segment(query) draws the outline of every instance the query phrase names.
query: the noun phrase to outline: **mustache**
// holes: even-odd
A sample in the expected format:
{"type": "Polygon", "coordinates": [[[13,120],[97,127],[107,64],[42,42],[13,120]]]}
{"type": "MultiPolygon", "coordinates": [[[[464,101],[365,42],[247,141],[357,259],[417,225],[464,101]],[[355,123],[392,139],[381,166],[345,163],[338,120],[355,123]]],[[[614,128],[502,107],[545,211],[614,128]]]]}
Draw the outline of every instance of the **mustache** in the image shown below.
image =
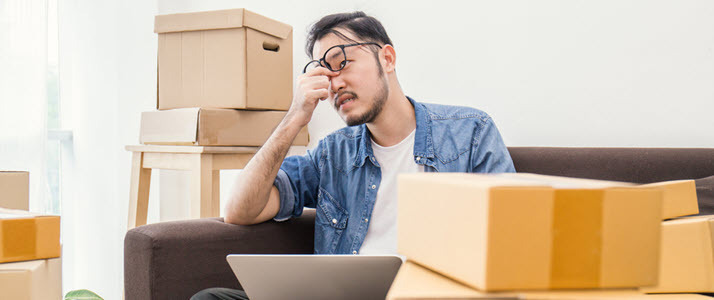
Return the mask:
{"type": "Polygon", "coordinates": [[[340,102],[339,104],[338,102],[339,98],[343,95],[345,94],[349,94],[350,95],[354,98],[357,99],[358,97],[354,92],[348,91],[342,91],[335,95],[333,103],[334,103],[335,109],[339,109],[340,102]]]}

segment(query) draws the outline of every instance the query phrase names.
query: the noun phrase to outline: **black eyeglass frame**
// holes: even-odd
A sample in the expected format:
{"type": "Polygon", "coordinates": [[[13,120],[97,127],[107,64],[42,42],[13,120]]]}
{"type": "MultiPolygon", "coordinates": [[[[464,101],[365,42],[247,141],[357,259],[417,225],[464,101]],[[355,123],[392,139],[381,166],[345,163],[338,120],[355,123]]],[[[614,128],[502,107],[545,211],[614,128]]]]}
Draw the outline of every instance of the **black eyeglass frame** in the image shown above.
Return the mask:
{"type": "Polygon", "coordinates": [[[323,57],[318,60],[313,60],[307,63],[303,69],[303,74],[307,72],[307,68],[312,64],[316,62],[321,66],[326,68],[334,72],[340,71],[346,66],[347,56],[344,48],[349,47],[355,46],[370,45],[374,45],[382,49],[382,46],[377,43],[373,42],[364,42],[362,43],[357,43],[340,45],[336,45],[330,48],[324,53],[323,57]],[[340,47],[345,59],[341,63],[339,69],[332,69],[326,61],[325,59],[327,54],[336,47],[340,47]]]}

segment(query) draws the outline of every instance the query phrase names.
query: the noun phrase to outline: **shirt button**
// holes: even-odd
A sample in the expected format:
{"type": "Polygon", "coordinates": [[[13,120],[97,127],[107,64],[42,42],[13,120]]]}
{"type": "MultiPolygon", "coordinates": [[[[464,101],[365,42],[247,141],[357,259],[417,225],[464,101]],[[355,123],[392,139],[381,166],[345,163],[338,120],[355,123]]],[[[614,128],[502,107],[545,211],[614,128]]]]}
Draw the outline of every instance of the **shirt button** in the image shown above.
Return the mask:
{"type": "Polygon", "coordinates": [[[417,161],[420,161],[420,157],[418,155],[416,158],[417,161]]]}
{"type": "Polygon", "coordinates": [[[332,219],[332,223],[335,224],[337,223],[337,220],[336,219],[332,219]]]}
{"type": "Polygon", "coordinates": [[[352,254],[355,255],[357,254],[357,251],[353,251],[352,254]]]}
{"type": "Polygon", "coordinates": [[[368,222],[368,218],[365,218],[364,221],[367,222],[368,222]]]}
{"type": "Polygon", "coordinates": [[[372,185],[371,188],[372,189],[376,189],[376,185],[372,185]]]}

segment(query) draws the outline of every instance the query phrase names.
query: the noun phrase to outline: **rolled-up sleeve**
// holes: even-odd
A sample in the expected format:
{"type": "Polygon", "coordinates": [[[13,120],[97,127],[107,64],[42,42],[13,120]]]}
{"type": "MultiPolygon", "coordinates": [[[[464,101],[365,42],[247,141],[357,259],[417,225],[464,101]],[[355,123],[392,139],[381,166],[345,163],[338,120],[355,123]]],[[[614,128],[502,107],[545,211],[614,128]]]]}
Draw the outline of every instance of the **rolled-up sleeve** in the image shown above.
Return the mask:
{"type": "Polygon", "coordinates": [[[492,119],[488,116],[476,129],[472,152],[472,172],[477,173],[511,173],[515,171],[512,159],[504,143],[500,133],[492,119]]]}
{"type": "Polygon", "coordinates": [[[284,221],[301,215],[304,207],[309,207],[314,208],[317,201],[317,194],[320,180],[319,155],[321,148],[321,143],[314,149],[308,150],[306,155],[300,156],[292,156],[288,157],[284,160],[276,177],[274,184],[279,191],[280,203],[280,207],[278,213],[273,219],[276,221],[284,221]]]}

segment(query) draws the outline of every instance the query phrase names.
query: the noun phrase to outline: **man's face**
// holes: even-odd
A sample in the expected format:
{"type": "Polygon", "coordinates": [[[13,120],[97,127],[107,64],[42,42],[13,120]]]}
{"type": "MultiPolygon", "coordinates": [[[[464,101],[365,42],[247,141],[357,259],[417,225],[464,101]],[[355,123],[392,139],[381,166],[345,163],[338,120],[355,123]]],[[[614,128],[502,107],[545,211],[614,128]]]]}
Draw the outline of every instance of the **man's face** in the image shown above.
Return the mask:
{"type": "MultiPolygon", "coordinates": [[[[374,51],[380,49],[375,46],[363,45],[365,46],[354,46],[345,48],[347,63],[337,76],[330,76],[329,100],[341,118],[350,126],[372,122],[381,111],[383,106],[387,99],[389,88],[384,73],[378,64],[374,51]]],[[[331,33],[316,42],[313,51],[313,59],[320,59],[330,47],[354,43],[331,33]]],[[[350,32],[338,29],[344,35],[358,42],[364,42],[355,38],[350,32]]]]}

